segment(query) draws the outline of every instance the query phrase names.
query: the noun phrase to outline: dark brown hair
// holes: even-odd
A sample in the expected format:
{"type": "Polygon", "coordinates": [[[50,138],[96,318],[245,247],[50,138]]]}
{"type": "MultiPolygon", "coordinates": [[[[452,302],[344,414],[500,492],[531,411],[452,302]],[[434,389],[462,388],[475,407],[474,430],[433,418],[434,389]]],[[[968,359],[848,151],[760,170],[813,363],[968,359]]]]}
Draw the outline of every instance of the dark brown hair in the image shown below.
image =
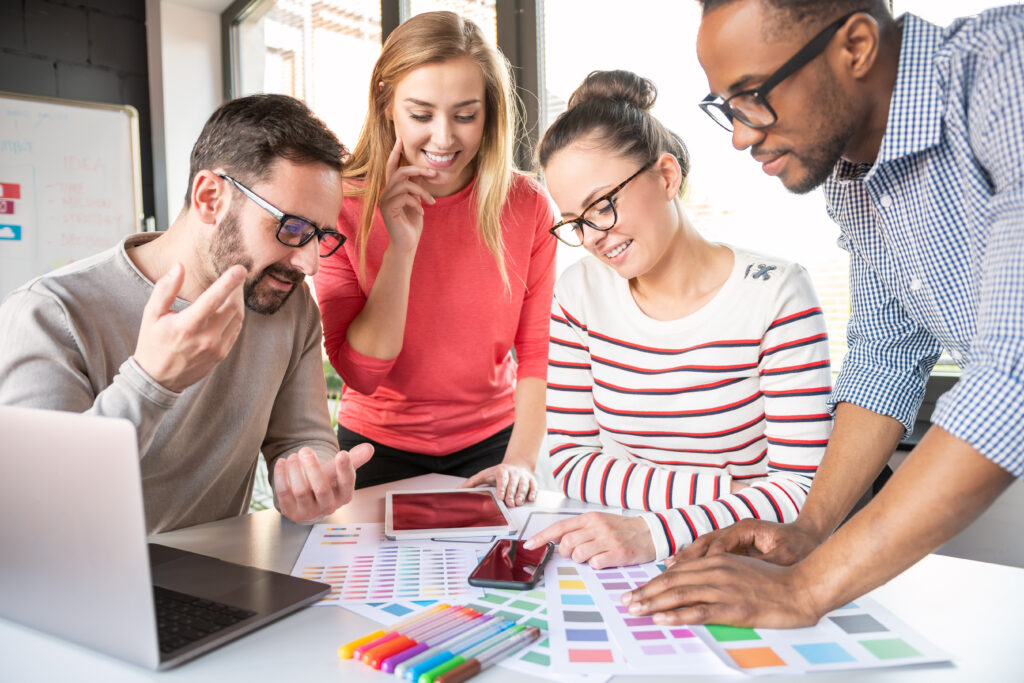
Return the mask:
{"type": "Polygon", "coordinates": [[[274,94],[259,94],[231,100],[217,109],[206,123],[191,152],[189,181],[184,206],[190,206],[191,188],[196,174],[201,170],[219,167],[242,182],[250,184],[267,177],[274,161],[282,159],[297,163],[321,163],[341,172],[350,154],[328,127],[301,101],[289,96],[274,94]]]}
{"type": "Polygon", "coordinates": [[[555,153],[586,136],[595,135],[603,147],[614,153],[633,158],[640,164],[655,162],[663,153],[673,154],[681,166],[684,184],[689,170],[689,157],[687,149],[681,138],[667,128],[649,112],[657,99],[657,90],[653,82],[630,71],[616,70],[612,71],[595,71],[589,74],[570,97],[567,110],[560,115],[545,133],[537,151],[540,167],[545,167],[555,153]]]}

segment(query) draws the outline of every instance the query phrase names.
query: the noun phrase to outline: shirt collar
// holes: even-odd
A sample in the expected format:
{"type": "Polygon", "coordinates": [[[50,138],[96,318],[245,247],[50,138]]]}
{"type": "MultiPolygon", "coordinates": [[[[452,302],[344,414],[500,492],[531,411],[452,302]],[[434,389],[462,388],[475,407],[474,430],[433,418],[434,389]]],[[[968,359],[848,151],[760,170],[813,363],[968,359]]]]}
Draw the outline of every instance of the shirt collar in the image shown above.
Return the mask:
{"type": "Polygon", "coordinates": [[[943,29],[908,13],[902,16],[902,38],[896,82],[891,100],[886,128],[880,147],[876,163],[881,163],[926,149],[938,143],[940,139],[942,115],[942,109],[939,86],[934,68],[934,56],[943,36],[943,29]]]}

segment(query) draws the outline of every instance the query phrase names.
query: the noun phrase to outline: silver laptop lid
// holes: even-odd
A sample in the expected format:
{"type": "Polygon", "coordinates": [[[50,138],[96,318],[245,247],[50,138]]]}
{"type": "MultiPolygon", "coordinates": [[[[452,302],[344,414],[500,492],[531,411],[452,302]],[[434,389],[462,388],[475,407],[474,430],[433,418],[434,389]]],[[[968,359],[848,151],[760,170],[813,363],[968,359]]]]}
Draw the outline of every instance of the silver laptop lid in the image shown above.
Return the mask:
{"type": "Polygon", "coordinates": [[[0,406],[0,557],[0,616],[150,668],[157,668],[159,657],[135,428],[128,420],[86,416],[81,414],[0,406]]]}

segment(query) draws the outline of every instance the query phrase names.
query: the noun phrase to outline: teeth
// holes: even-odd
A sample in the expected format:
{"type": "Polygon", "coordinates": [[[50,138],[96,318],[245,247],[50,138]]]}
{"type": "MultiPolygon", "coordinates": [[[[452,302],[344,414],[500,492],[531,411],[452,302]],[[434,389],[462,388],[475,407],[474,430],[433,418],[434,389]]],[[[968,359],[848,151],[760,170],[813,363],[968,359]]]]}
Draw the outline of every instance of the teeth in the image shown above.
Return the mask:
{"type": "Polygon", "coordinates": [[[608,258],[613,258],[617,256],[621,253],[631,244],[633,240],[631,238],[614,249],[603,254],[608,258]]]}
{"type": "Polygon", "coordinates": [[[450,161],[455,157],[455,153],[444,155],[439,155],[424,151],[425,154],[430,160],[441,163],[450,161]]]}

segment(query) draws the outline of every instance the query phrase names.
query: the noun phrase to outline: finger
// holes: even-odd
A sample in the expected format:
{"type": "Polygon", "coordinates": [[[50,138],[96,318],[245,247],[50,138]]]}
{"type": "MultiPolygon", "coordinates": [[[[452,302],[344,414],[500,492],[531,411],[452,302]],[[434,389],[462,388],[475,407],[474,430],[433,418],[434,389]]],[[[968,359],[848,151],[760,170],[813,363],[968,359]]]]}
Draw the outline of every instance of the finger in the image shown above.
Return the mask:
{"type": "Polygon", "coordinates": [[[164,276],[157,280],[144,308],[143,317],[154,320],[167,313],[181,289],[184,279],[184,267],[180,264],[175,262],[164,276]]]}
{"type": "Polygon", "coordinates": [[[374,453],[374,448],[372,444],[368,443],[361,443],[349,450],[348,453],[353,468],[357,469],[363,465],[371,459],[374,453]]]}
{"type": "Polygon", "coordinates": [[[428,191],[416,182],[416,178],[433,178],[437,173],[431,169],[427,169],[413,166],[403,168],[399,172],[404,181],[394,189],[400,192],[417,197],[420,201],[429,204],[435,204],[436,200],[428,191]]]}
{"type": "Polygon", "coordinates": [[[286,457],[280,457],[275,461],[274,474],[274,487],[276,491],[281,512],[290,518],[295,514],[296,501],[290,486],[290,476],[288,470],[289,465],[286,457]]]}
{"type": "Polygon", "coordinates": [[[528,500],[532,502],[536,500],[539,488],[539,485],[535,477],[531,476],[530,479],[530,485],[528,495],[528,500]]]}
{"type": "Polygon", "coordinates": [[[498,498],[504,500],[509,479],[509,474],[507,469],[503,467],[499,467],[497,473],[497,478],[496,493],[498,498]]]}
{"type": "Polygon", "coordinates": [[[703,584],[692,585],[688,583],[673,585],[664,590],[644,597],[638,600],[634,597],[628,606],[628,613],[635,615],[644,615],[686,608],[701,604],[717,602],[722,596],[718,588],[703,584]]]}
{"type": "MultiPolygon", "coordinates": [[[[573,543],[573,548],[570,556],[573,561],[579,563],[588,563],[592,558],[598,554],[609,550],[602,539],[596,538],[590,538],[585,541],[573,543]]],[[[563,538],[563,542],[566,542],[567,538],[571,539],[579,537],[568,536],[563,538]]]]}
{"type": "Polygon", "coordinates": [[[515,492],[515,505],[521,505],[525,503],[534,481],[533,475],[528,474],[520,476],[515,492]]]}
{"type": "Polygon", "coordinates": [[[215,311],[233,294],[242,287],[246,274],[245,268],[240,265],[233,265],[228,269],[187,308],[181,315],[192,323],[206,319],[215,311]]]}
{"type": "Polygon", "coordinates": [[[665,560],[666,567],[671,567],[679,563],[690,561],[705,556],[710,542],[714,534],[699,537],[693,541],[690,545],[665,560]]]}
{"type": "Polygon", "coordinates": [[[667,625],[700,624],[708,623],[737,626],[741,625],[733,615],[737,610],[733,607],[716,603],[701,603],[678,609],[657,612],[652,615],[653,621],[658,624],[667,625]]]}
{"type": "Polygon", "coordinates": [[[518,490],[520,476],[516,469],[508,469],[508,478],[505,490],[505,501],[506,505],[511,507],[515,505],[515,497],[518,490]]]}
{"type": "Polygon", "coordinates": [[[583,527],[581,520],[582,515],[578,515],[555,523],[531,537],[525,542],[524,547],[528,549],[539,547],[549,542],[557,542],[567,533],[583,527]]]}
{"type": "MultiPolygon", "coordinates": [[[[353,455],[354,451],[360,447],[358,446],[349,452],[341,451],[333,458],[333,463],[338,496],[337,503],[337,507],[344,505],[351,501],[354,490],[356,478],[353,455]]],[[[360,446],[366,445],[370,444],[360,444],[360,446]]]]}
{"type": "Polygon", "coordinates": [[[321,513],[325,510],[333,511],[336,506],[335,501],[335,493],[334,470],[332,466],[328,471],[330,473],[326,476],[318,457],[311,449],[304,448],[299,453],[299,460],[304,477],[308,483],[313,500],[314,510],[321,513]]]}
{"type": "Polygon", "coordinates": [[[398,169],[402,153],[402,142],[400,138],[396,136],[395,144],[387,160],[385,168],[385,184],[389,183],[391,178],[398,169]]]}
{"type": "Polygon", "coordinates": [[[289,456],[290,460],[287,469],[289,485],[295,498],[296,505],[295,506],[296,514],[303,520],[309,517],[309,513],[313,507],[313,498],[311,489],[301,466],[300,460],[293,456],[289,456]]]}
{"type": "Polygon", "coordinates": [[[488,468],[473,475],[457,488],[470,488],[490,483],[494,479],[493,468],[488,468]]]}

